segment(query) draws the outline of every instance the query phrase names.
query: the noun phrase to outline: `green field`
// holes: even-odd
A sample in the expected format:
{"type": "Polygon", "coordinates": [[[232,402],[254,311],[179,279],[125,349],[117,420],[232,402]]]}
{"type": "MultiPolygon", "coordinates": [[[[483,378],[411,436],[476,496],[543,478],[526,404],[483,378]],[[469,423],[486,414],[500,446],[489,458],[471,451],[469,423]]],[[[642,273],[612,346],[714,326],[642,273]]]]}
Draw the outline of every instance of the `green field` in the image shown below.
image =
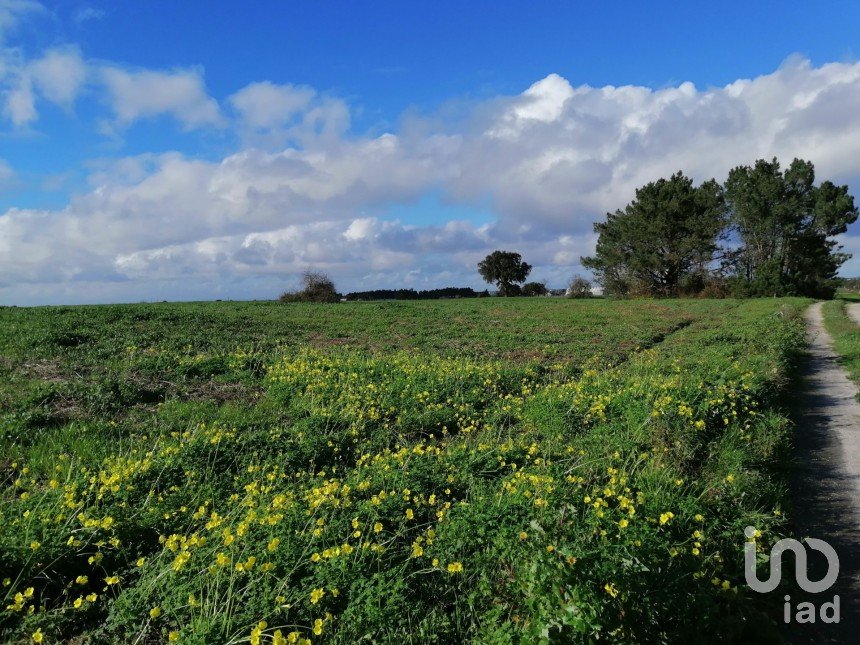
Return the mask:
{"type": "Polygon", "coordinates": [[[633,301],[493,298],[473,300],[336,304],[208,303],[0,309],[0,640],[90,640],[96,642],[414,642],[665,641],[772,636],[777,632],[766,597],[745,592],[742,565],[743,528],[751,523],[761,530],[763,547],[789,530],[782,465],[792,432],[779,403],[803,340],[800,299],[633,301]]]}

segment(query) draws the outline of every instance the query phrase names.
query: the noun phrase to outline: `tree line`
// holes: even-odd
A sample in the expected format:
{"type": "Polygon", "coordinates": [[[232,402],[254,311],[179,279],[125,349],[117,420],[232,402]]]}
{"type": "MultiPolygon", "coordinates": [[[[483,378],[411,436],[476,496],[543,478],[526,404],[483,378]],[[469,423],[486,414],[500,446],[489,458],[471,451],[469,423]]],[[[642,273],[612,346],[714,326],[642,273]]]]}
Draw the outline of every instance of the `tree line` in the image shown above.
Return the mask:
{"type": "Polygon", "coordinates": [[[844,233],[859,215],[847,186],[839,186],[828,180],[816,185],[814,164],[797,158],[783,171],[775,157],[772,161],[758,160],[754,165],[733,167],[723,185],[712,179],[697,186],[681,172],[638,188],[634,200],[593,227],[599,235],[595,255],[581,259],[584,266],[590,269],[606,294],[624,295],[674,296],[683,295],[790,296],[832,297],[838,283],[836,275],[840,266],[850,257],[831,237],[844,233]]]}
{"type": "Polygon", "coordinates": [[[351,301],[388,300],[421,300],[455,298],[468,298],[487,297],[491,294],[487,291],[479,292],[467,287],[451,287],[417,291],[411,288],[403,289],[382,289],[348,293],[344,296],[339,293],[333,281],[324,273],[316,271],[306,271],[302,276],[302,286],[299,290],[285,292],[278,298],[282,302],[303,302],[334,303],[342,300],[351,301]]]}
{"type": "MultiPolygon", "coordinates": [[[[341,295],[330,278],[325,273],[308,270],[302,276],[302,286],[299,290],[285,292],[278,298],[282,302],[304,302],[331,303],[343,301],[414,300],[423,300],[465,298],[482,298],[491,296],[489,290],[477,291],[469,287],[450,287],[417,291],[411,288],[393,289],[382,289],[353,292],[341,295]]],[[[516,284],[509,284],[506,289],[499,290],[504,295],[541,296],[550,295],[576,297],[590,297],[591,284],[582,278],[575,278],[567,290],[563,289],[550,290],[542,283],[536,282],[528,283],[520,287],[516,284]]],[[[496,254],[509,255],[521,263],[520,254],[497,251],[496,254]]],[[[507,277],[501,277],[501,283],[508,283],[507,277]]]]}
{"type": "Polygon", "coordinates": [[[411,288],[399,289],[381,289],[346,293],[345,300],[350,301],[393,300],[421,300],[455,298],[468,298],[487,297],[491,294],[487,291],[479,292],[467,287],[449,287],[443,288],[417,291],[411,288]]]}
{"type": "MultiPolygon", "coordinates": [[[[838,285],[837,270],[849,257],[832,237],[845,233],[849,225],[858,219],[858,209],[846,185],[839,186],[828,180],[816,184],[814,163],[796,158],[784,171],[776,158],[733,168],[722,185],[713,178],[698,185],[681,171],[638,188],[632,201],[593,226],[598,238],[594,256],[581,258],[607,295],[670,297],[683,296],[789,296],[832,297],[838,285]]],[[[542,282],[525,282],[532,268],[517,252],[496,250],[478,263],[478,272],[485,281],[496,285],[500,296],[566,295],[570,297],[590,297],[591,282],[576,275],[565,290],[549,290],[542,282]]],[[[420,291],[409,289],[385,289],[347,293],[346,300],[466,298],[490,295],[467,288],[449,288],[420,291]]],[[[309,271],[303,277],[304,289],[283,294],[281,301],[337,302],[342,298],[326,275],[309,271]]]]}

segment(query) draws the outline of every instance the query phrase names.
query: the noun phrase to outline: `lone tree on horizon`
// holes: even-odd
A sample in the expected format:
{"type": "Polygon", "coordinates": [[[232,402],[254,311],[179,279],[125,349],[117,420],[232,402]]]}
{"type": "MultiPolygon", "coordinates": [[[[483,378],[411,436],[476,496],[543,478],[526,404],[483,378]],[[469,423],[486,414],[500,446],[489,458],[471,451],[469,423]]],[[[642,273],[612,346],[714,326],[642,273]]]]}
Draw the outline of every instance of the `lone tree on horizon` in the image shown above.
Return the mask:
{"type": "Polygon", "coordinates": [[[486,282],[496,284],[502,296],[516,295],[519,291],[518,284],[523,283],[530,273],[532,266],[522,260],[521,255],[515,252],[496,250],[490,254],[478,264],[479,273],[486,282]]]}

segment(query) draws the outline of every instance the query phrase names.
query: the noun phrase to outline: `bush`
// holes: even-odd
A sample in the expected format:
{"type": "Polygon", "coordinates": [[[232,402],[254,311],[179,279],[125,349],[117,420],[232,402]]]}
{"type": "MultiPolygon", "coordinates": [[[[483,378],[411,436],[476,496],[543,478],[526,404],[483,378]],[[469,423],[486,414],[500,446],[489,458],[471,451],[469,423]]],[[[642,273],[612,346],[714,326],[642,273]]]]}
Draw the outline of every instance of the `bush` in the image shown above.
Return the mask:
{"type": "Polygon", "coordinates": [[[727,298],[733,295],[730,284],[725,280],[717,278],[712,278],[707,281],[701,291],[697,294],[699,298],[727,298]]]}
{"type": "Polygon", "coordinates": [[[303,289],[296,292],[286,292],[281,295],[279,299],[282,302],[315,302],[328,303],[339,302],[341,298],[332,280],[324,273],[308,271],[303,274],[303,289]]]}
{"type": "Polygon", "coordinates": [[[521,292],[523,296],[543,296],[548,294],[548,290],[544,283],[536,282],[529,282],[524,285],[521,292]]]}
{"type": "Polygon", "coordinates": [[[591,290],[592,286],[591,282],[581,276],[577,275],[572,278],[566,291],[565,296],[569,298],[587,298],[592,296],[591,290]]]}

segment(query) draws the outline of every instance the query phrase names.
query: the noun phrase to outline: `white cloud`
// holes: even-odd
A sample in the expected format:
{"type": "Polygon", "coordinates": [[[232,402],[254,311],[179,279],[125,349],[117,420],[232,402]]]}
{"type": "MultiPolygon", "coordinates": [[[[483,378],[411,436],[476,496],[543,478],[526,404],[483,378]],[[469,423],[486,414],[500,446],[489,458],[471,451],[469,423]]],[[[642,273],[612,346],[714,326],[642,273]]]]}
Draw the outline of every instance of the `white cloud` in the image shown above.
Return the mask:
{"type": "Polygon", "coordinates": [[[151,71],[130,71],[117,67],[108,66],[100,70],[101,79],[108,93],[108,101],[115,116],[117,125],[124,127],[139,119],[170,115],[179,121],[185,129],[190,130],[206,126],[221,126],[224,122],[217,101],[207,94],[202,74],[199,70],[151,71]]]}
{"type": "Polygon", "coordinates": [[[283,126],[290,122],[299,112],[304,110],[316,96],[316,92],[312,88],[288,85],[277,85],[267,81],[249,84],[228,99],[240,115],[244,125],[256,129],[267,129],[283,126]]]}
{"type": "Polygon", "coordinates": [[[6,50],[0,54],[0,88],[3,92],[3,112],[13,125],[20,128],[29,125],[38,119],[37,100],[38,96],[67,109],[71,107],[83,87],[87,74],[87,68],[78,50],[72,46],[48,50],[41,58],[29,62],[22,59],[19,52],[12,50],[6,50]]]}
{"type": "Polygon", "coordinates": [[[6,160],[0,158],[0,189],[7,187],[14,181],[15,173],[13,169],[6,160]]]}
{"type": "Polygon", "coordinates": [[[198,69],[160,70],[129,70],[114,64],[106,64],[85,60],[77,47],[67,46],[50,49],[37,58],[27,59],[19,49],[0,48],[0,90],[2,94],[4,115],[17,127],[29,125],[38,119],[38,100],[43,99],[69,110],[85,88],[100,96],[113,115],[106,128],[109,133],[118,128],[126,128],[136,121],[165,115],[173,117],[186,130],[208,127],[222,127],[227,124],[216,100],[207,94],[202,72],[198,69]]]}
{"type": "Polygon", "coordinates": [[[7,116],[15,126],[22,126],[27,124],[36,119],[37,115],[35,104],[35,98],[31,81],[27,76],[19,77],[14,86],[7,90],[5,101],[4,111],[7,116]]]}
{"type": "Polygon", "coordinates": [[[249,84],[228,98],[238,117],[237,127],[241,138],[246,146],[274,150],[281,150],[292,145],[307,147],[326,145],[336,145],[347,132],[350,125],[349,108],[345,102],[337,98],[319,95],[314,89],[302,86],[280,85],[267,82],[249,84]]]}
{"type": "MultiPolygon", "coordinates": [[[[515,96],[502,96],[474,106],[466,119],[450,124],[443,115],[405,118],[395,132],[374,136],[350,133],[348,105],[305,88],[256,82],[229,99],[240,118],[238,130],[256,130],[257,142],[217,162],[194,160],[177,153],[104,161],[91,175],[92,191],[77,197],[62,211],[9,211],[0,221],[0,300],[11,302],[40,293],[46,298],[68,297],[70,284],[86,284],[86,294],[103,293],[114,298],[122,284],[128,293],[152,294],[156,284],[165,298],[186,294],[189,279],[212,293],[260,296],[308,266],[330,271],[342,289],[408,285],[479,284],[474,262],[492,248],[514,248],[536,266],[534,277],[560,287],[594,246],[593,222],[628,202],[637,186],[682,169],[698,180],[724,177],[732,166],[774,156],[787,162],[796,156],[814,160],[819,176],[858,186],[860,170],[855,141],[860,140],[860,63],[834,63],[815,68],[803,59],[791,59],[773,73],[715,88],[698,89],[689,82],[670,88],[576,86],[553,74],[515,96]],[[481,227],[440,212],[434,225],[387,221],[384,216],[391,204],[414,202],[430,190],[455,207],[478,205],[495,213],[498,221],[481,227]]],[[[122,123],[166,112],[188,128],[221,123],[222,116],[196,72],[129,72],[113,68],[117,120],[122,123]]]]}
{"type": "Polygon", "coordinates": [[[59,105],[70,106],[76,99],[87,77],[87,69],[79,51],[75,48],[51,49],[44,56],[28,65],[29,75],[40,92],[48,100],[59,105]]]}
{"type": "Polygon", "coordinates": [[[803,59],[791,59],[776,72],[720,88],[697,89],[690,83],[658,91],[643,87],[566,87],[562,79],[551,76],[532,86],[525,94],[501,101],[481,125],[482,136],[474,136],[463,146],[462,171],[448,189],[460,199],[473,199],[489,193],[504,222],[514,226],[526,220],[557,230],[584,232],[595,218],[628,202],[636,186],[681,169],[698,179],[723,178],[732,166],[775,155],[787,162],[797,155],[813,159],[820,174],[845,181],[860,177],[860,157],[851,153],[860,134],[860,99],[860,63],[834,63],[815,68],[803,59]]]}
{"type": "Polygon", "coordinates": [[[45,12],[44,6],[34,0],[0,0],[0,42],[4,41],[8,32],[12,31],[20,22],[25,16],[45,12]]]}
{"type": "Polygon", "coordinates": [[[78,49],[74,47],[64,47],[47,50],[40,58],[26,61],[18,50],[8,48],[0,51],[0,89],[3,95],[3,111],[7,118],[17,127],[27,126],[38,119],[37,101],[39,97],[68,109],[72,106],[83,87],[87,76],[87,67],[78,49]]]}
{"type": "MultiPolygon", "coordinates": [[[[336,279],[355,287],[359,276],[366,278],[380,271],[391,272],[377,287],[396,276],[403,280],[410,273],[412,282],[425,268],[426,255],[440,253],[451,256],[454,270],[460,275],[468,275],[467,281],[474,282],[474,266],[489,241],[486,232],[466,222],[449,222],[442,226],[415,227],[376,218],[361,218],[350,221],[297,224],[266,232],[217,237],[117,256],[114,267],[117,272],[131,279],[149,278],[168,279],[190,274],[220,275],[226,278],[250,274],[276,275],[286,279],[311,266],[326,270],[336,279]]],[[[432,271],[425,276],[431,285],[436,276],[432,271]]]]}
{"type": "Polygon", "coordinates": [[[103,18],[107,13],[102,9],[89,6],[83,6],[76,10],[73,16],[74,21],[79,25],[89,21],[97,21],[103,18]]]}
{"type": "Polygon", "coordinates": [[[562,116],[566,103],[577,93],[568,81],[556,74],[551,74],[545,78],[535,83],[515,99],[507,101],[508,106],[495,121],[487,133],[490,137],[517,138],[530,121],[535,122],[550,123],[557,120],[562,116]]]}
{"type": "Polygon", "coordinates": [[[46,12],[40,3],[29,0],[0,0],[0,97],[2,97],[2,112],[16,127],[25,126],[37,117],[33,86],[20,52],[5,45],[8,34],[15,30],[21,21],[30,16],[46,12]]]}

